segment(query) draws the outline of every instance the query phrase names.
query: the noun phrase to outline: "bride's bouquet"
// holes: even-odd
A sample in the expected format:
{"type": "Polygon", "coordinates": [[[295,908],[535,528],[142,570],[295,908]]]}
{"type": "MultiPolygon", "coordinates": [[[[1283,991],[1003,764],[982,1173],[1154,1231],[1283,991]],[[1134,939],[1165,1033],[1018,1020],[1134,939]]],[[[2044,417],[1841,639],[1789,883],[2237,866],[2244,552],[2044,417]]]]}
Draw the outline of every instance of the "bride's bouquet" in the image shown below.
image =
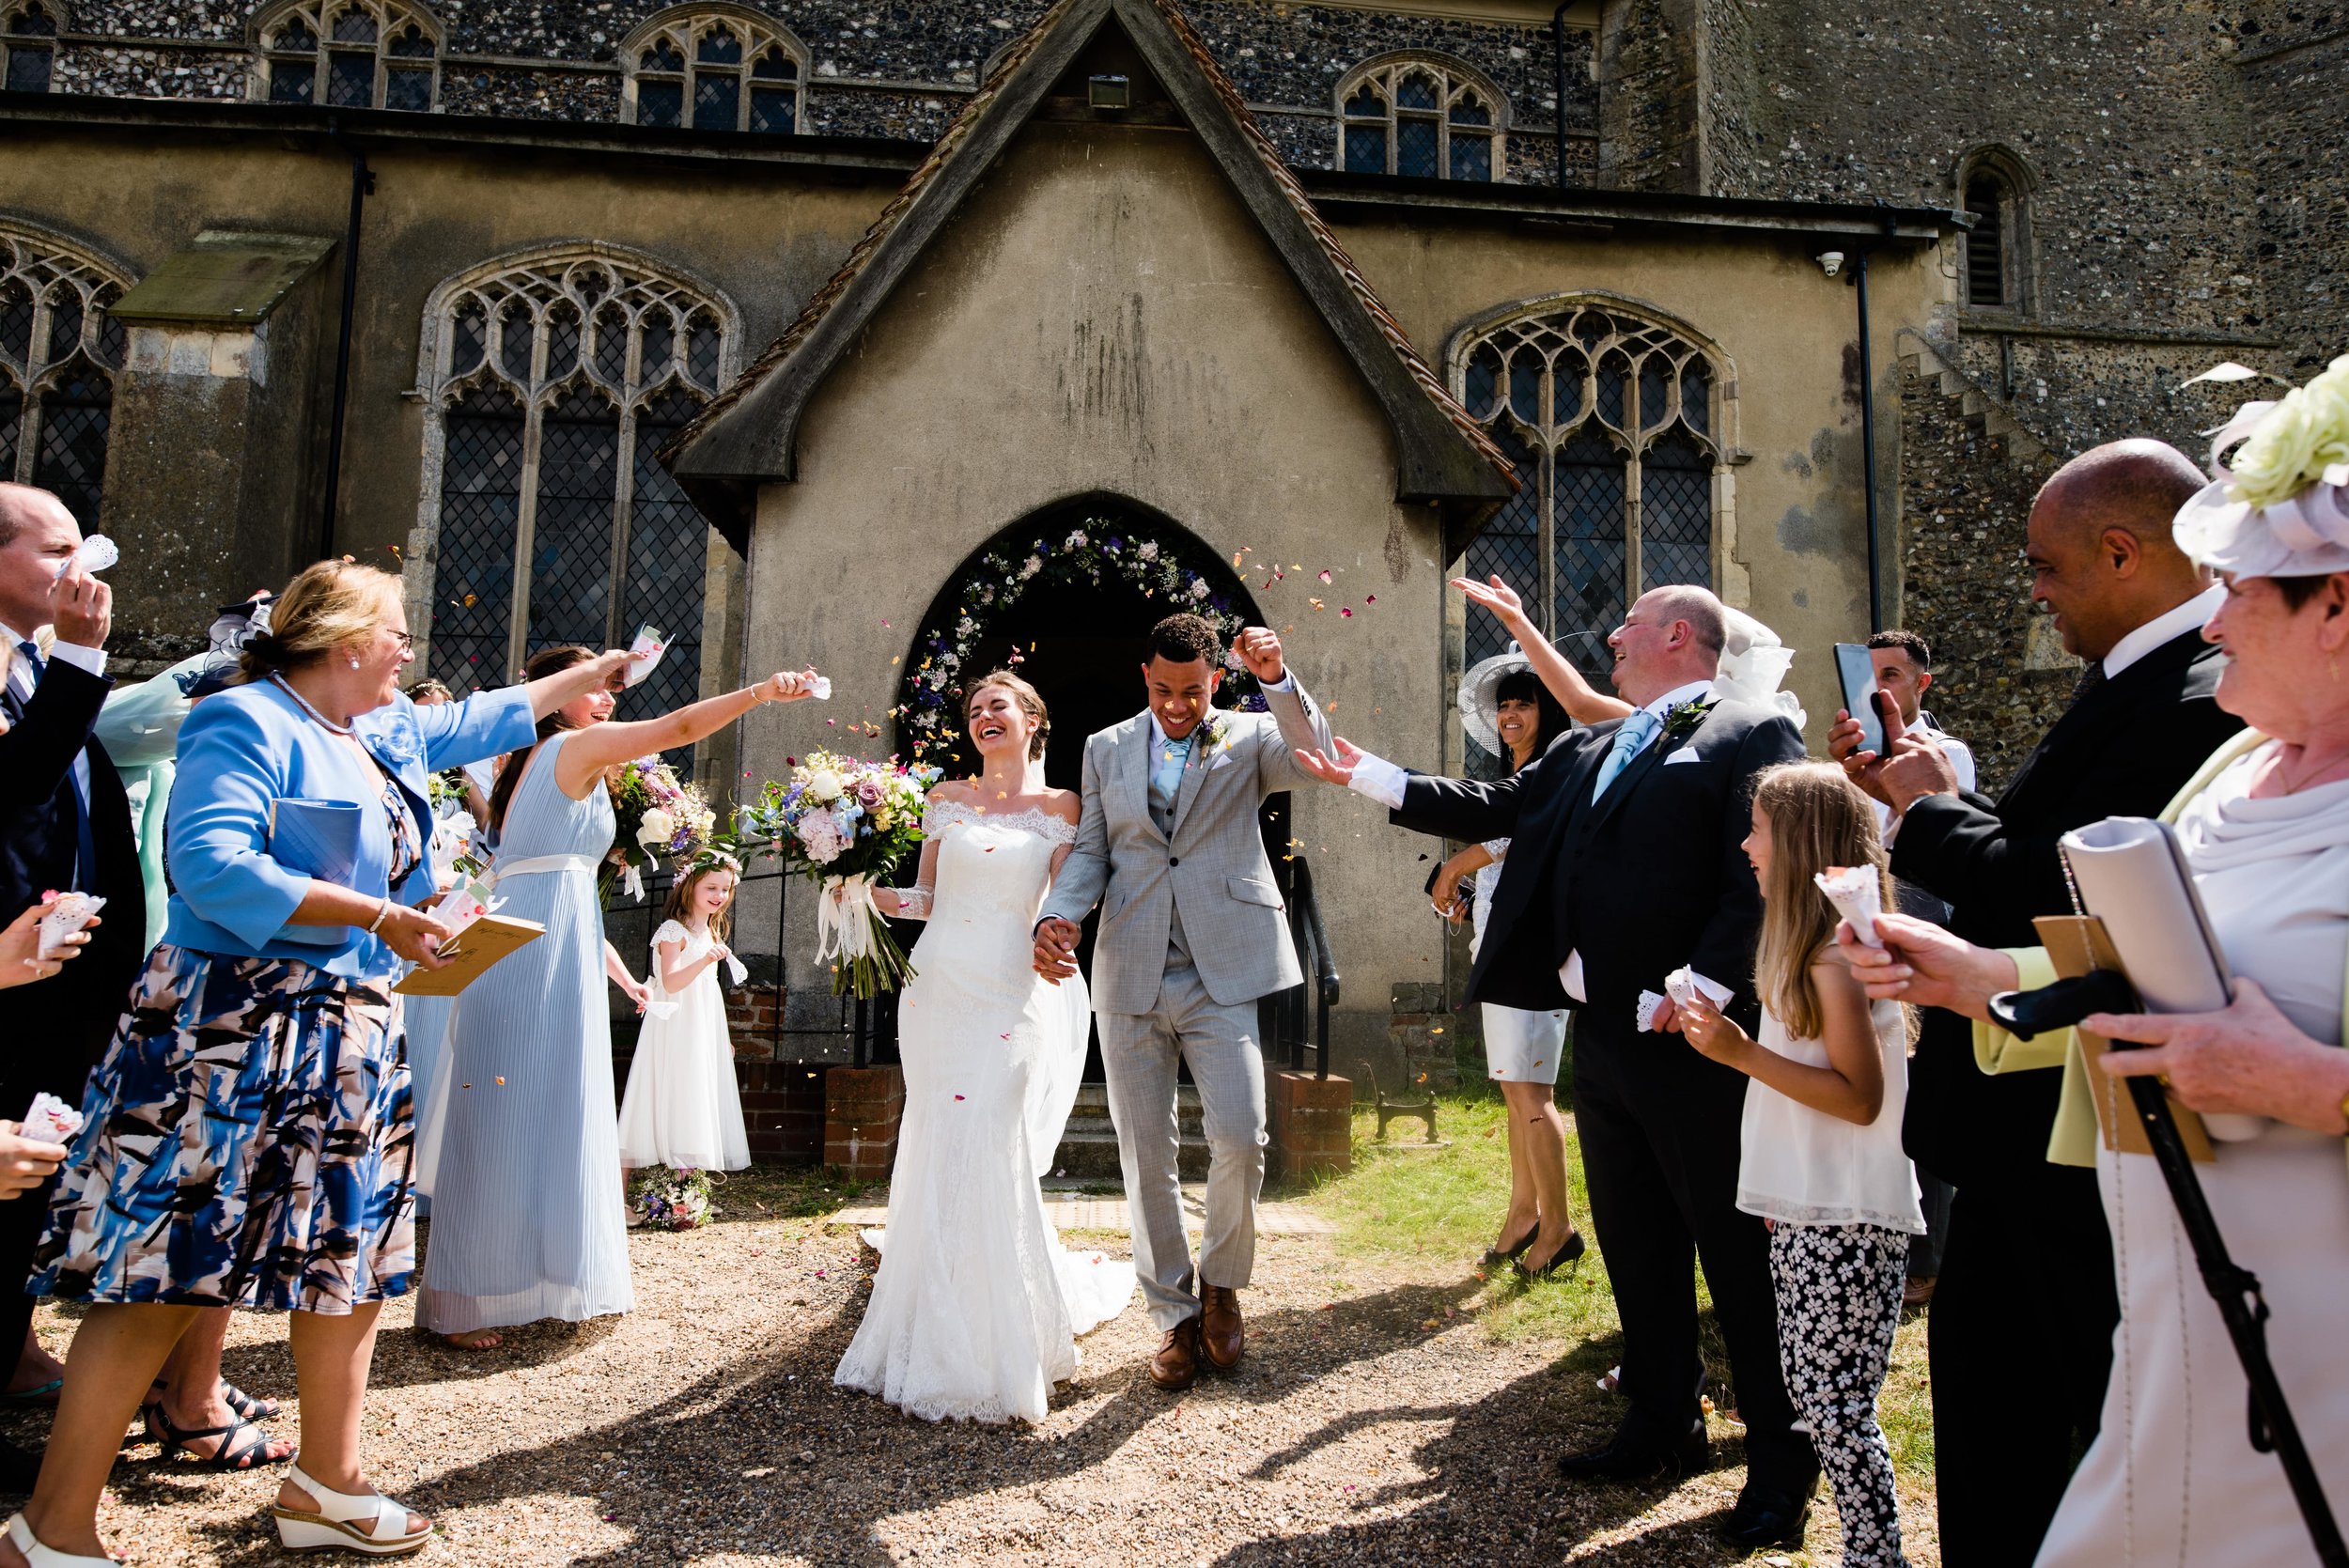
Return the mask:
{"type": "Polygon", "coordinates": [[[631,1189],[630,1225],[680,1231],[704,1225],[715,1211],[712,1202],[712,1184],[708,1173],[698,1170],[652,1167],[640,1173],[631,1189]]]}
{"type": "Polygon", "coordinates": [[[832,960],[834,993],[852,990],[861,1000],[897,987],[913,973],[873,899],[873,888],[886,884],[906,856],[919,847],[926,792],[941,775],[937,768],[857,759],[819,751],[795,764],[788,783],[769,782],[757,801],[741,813],[741,838],[768,841],[786,864],[820,883],[818,960],[832,960]]]}
{"type": "Polygon", "coordinates": [[[716,825],[716,815],[697,786],[680,782],[671,766],[650,756],[628,763],[611,790],[616,821],[615,845],[599,870],[599,892],[608,899],[614,883],[638,902],[646,895],[641,876],[667,857],[683,865],[708,845],[716,825]]]}

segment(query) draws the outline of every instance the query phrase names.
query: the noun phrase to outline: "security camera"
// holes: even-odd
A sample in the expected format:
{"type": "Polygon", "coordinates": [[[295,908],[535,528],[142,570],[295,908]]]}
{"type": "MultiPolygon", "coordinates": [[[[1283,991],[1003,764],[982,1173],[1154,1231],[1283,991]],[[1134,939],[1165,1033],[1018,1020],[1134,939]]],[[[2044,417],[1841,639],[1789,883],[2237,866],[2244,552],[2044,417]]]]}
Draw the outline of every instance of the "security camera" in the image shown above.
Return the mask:
{"type": "Polygon", "coordinates": [[[1820,254],[1815,258],[1827,277],[1833,278],[1839,273],[1844,260],[1844,253],[1838,251],[1830,251],[1820,254]]]}

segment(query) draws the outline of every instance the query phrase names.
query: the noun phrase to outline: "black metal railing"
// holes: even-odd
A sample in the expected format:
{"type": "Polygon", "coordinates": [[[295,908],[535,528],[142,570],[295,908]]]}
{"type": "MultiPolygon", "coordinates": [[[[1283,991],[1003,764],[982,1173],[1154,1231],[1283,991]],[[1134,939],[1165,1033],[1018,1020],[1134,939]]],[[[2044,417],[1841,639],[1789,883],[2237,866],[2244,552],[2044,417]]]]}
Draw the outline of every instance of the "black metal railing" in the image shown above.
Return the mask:
{"type": "Polygon", "coordinates": [[[1307,858],[1300,854],[1283,862],[1289,873],[1286,898],[1291,938],[1305,977],[1299,985],[1265,998],[1260,1004],[1260,1030],[1274,1060],[1283,1060],[1290,1070],[1301,1070],[1309,1037],[1315,1055],[1315,1078],[1329,1077],[1330,1015],[1341,998],[1341,983],[1307,858]]]}

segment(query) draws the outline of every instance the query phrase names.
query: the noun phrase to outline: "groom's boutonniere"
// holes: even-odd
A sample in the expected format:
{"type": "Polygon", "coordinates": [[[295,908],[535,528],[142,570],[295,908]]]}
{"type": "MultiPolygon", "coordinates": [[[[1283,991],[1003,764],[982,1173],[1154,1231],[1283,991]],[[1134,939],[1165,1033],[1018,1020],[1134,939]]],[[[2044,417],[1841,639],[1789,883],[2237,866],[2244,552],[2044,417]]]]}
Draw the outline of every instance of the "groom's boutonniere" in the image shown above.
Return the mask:
{"type": "Polygon", "coordinates": [[[1708,699],[1694,699],[1668,710],[1661,737],[1666,743],[1676,742],[1693,734],[1704,721],[1711,705],[1708,699]]]}
{"type": "Polygon", "coordinates": [[[1210,713],[1201,725],[1198,733],[1208,753],[1223,751],[1230,745],[1229,723],[1221,710],[1210,713]]]}

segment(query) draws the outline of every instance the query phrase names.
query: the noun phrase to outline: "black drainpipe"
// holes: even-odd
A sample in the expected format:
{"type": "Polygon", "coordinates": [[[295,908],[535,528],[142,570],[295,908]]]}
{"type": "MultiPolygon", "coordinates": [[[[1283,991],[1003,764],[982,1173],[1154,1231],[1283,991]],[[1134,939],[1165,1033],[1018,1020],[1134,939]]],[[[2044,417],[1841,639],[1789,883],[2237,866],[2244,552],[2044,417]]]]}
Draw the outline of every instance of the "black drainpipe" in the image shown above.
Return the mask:
{"type": "Polygon", "coordinates": [[[1855,247],[1854,271],[1858,307],[1858,337],[1863,446],[1866,536],[1871,632],[1883,629],[1875,431],[1868,283],[1868,247],[1863,244],[1855,247]]]}
{"type": "Polygon", "coordinates": [[[347,225],[343,243],[342,290],[321,515],[319,533],[319,559],[334,555],[354,324],[360,240],[365,200],[374,190],[374,179],[363,149],[344,136],[338,125],[330,118],[329,138],[347,152],[350,164],[350,186],[347,225]]]}
{"type": "Polygon", "coordinates": [[[1557,164],[1556,186],[1562,193],[1569,188],[1566,148],[1567,138],[1564,118],[1566,97],[1566,72],[1563,20],[1571,0],[1560,0],[1553,16],[1553,51],[1554,88],[1556,96],[1554,134],[1557,164]]]}

